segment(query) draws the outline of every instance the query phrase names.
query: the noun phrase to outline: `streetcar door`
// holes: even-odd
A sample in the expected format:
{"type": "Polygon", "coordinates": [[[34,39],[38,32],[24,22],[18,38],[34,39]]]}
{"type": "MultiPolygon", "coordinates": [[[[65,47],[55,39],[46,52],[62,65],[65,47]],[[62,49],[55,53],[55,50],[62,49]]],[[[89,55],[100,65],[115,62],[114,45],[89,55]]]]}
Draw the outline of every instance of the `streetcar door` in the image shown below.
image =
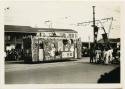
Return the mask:
{"type": "Polygon", "coordinates": [[[43,53],[43,40],[41,39],[39,39],[39,61],[43,61],[44,56],[43,53]]]}

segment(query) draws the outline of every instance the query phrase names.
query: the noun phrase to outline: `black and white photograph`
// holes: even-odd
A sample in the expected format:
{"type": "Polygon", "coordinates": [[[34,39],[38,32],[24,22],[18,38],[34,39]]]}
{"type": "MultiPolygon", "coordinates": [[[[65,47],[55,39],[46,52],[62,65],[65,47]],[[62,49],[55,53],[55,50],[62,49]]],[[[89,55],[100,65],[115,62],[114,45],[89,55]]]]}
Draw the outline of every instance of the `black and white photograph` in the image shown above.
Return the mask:
{"type": "Polygon", "coordinates": [[[121,56],[122,55],[121,50],[121,25],[122,13],[123,5],[121,1],[69,1],[65,1],[8,1],[4,2],[4,51],[5,57],[4,61],[5,69],[5,84],[121,84],[121,56]]]}

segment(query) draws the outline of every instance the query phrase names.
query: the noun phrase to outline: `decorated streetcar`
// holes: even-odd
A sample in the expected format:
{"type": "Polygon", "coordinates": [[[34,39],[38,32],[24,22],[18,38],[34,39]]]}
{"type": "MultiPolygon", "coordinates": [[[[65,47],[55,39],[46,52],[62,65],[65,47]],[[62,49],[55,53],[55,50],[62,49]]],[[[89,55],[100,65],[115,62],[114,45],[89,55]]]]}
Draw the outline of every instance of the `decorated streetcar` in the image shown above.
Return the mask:
{"type": "Polygon", "coordinates": [[[50,61],[71,59],[81,58],[81,41],[79,37],[78,39],[77,33],[68,33],[52,32],[48,32],[42,33],[44,32],[40,32],[35,36],[29,36],[23,37],[23,44],[24,48],[23,46],[24,54],[24,61],[27,62],[37,62],[50,61]]]}

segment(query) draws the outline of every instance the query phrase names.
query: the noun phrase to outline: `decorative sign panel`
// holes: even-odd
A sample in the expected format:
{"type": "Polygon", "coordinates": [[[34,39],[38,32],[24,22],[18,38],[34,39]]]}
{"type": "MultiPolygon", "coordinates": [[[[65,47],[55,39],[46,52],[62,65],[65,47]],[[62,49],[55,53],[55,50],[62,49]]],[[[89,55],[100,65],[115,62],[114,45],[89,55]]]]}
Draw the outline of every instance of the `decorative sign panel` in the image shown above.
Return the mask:
{"type": "Polygon", "coordinates": [[[62,52],[62,58],[68,58],[73,57],[73,52],[62,52]]]}

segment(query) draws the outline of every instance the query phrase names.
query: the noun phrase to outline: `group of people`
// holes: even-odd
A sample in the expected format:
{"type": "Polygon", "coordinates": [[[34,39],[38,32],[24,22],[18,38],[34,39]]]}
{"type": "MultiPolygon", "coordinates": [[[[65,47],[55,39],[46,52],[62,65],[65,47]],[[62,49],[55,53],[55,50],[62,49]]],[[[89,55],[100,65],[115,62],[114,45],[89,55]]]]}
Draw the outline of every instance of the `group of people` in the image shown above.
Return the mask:
{"type": "Polygon", "coordinates": [[[23,54],[21,53],[24,51],[20,50],[12,49],[13,50],[8,50],[6,51],[5,60],[20,60],[20,59],[23,54]]]}
{"type": "Polygon", "coordinates": [[[113,60],[113,49],[109,48],[111,49],[105,49],[98,51],[100,50],[94,50],[96,49],[92,48],[90,50],[90,63],[97,63],[101,64],[99,63],[110,64],[113,60]]]}

